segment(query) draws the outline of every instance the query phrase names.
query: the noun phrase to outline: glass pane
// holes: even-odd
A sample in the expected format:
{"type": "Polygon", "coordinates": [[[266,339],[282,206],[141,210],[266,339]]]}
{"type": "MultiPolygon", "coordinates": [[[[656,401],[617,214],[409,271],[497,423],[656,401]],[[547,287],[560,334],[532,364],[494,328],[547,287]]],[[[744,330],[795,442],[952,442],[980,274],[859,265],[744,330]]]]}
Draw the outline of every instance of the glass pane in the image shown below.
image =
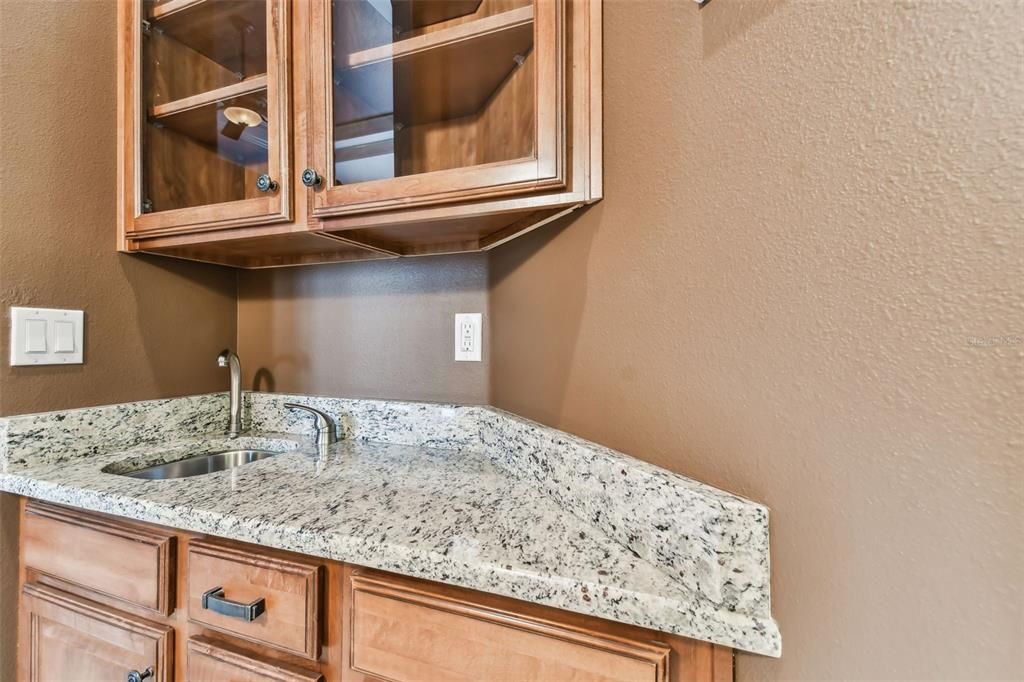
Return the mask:
{"type": "Polygon", "coordinates": [[[333,0],[334,166],[335,184],[348,184],[533,157],[535,153],[535,71],[533,55],[533,3],[529,0],[333,0]]]}
{"type": "Polygon", "coordinates": [[[264,0],[202,0],[184,5],[158,0],[143,3],[147,21],[142,40],[142,103],[145,118],[142,124],[142,207],[144,213],[221,203],[257,196],[256,177],[268,171],[267,65],[266,4],[264,0]]]}

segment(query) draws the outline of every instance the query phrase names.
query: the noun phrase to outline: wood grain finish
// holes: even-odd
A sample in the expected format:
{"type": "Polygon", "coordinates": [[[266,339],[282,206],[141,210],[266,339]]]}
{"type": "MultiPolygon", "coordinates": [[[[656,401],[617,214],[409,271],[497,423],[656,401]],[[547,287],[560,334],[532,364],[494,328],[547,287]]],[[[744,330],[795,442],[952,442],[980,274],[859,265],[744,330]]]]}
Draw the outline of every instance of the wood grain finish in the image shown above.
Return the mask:
{"type": "Polygon", "coordinates": [[[216,88],[210,89],[197,94],[153,106],[150,113],[153,118],[159,119],[190,110],[207,106],[240,96],[257,93],[267,89],[267,78],[265,74],[261,74],[216,88]]]}
{"type": "MultiPolygon", "coordinates": [[[[532,5],[536,0],[482,0],[474,11],[446,20],[442,23],[433,23],[416,26],[400,32],[400,37],[405,39],[444,28],[448,28],[471,22],[515,9],[532,5]]],[[[398,28],[405,29],[406,24],[400,23],[398,28]]],[[[433,0],[426,0],[425,4],[430,4],[433,0]]],[[[424,0],[412,0],[417,3],[424,0]]],[[[400,3],[393,2],[393,6],[400,3]]]]}
{"type": "Polygon", "coordinates": [[[173,534],[153,527],[112,521],[106,517],[37,502],[26,504],[22,528],[22,559],[26,567],[42,574],[38,580],[59,585],[61,581],[82,588],[95,599],[122,601],[166,615],[174,609],[174,564],[176,540],[173,534]]]}
{"type": "MultiPolygon", "coordinates": [[[[539,0],[535,5],[465,23],[455,28],[437,27],[437,35],[494,35],[492,25],[501,27],[504,14],[516,17],[533,13],[533,65],[538,83],[544,83],[530,103],[536,127],[535,157],[451,168],[435,172],[341,185],[334,183],[333,172],[324,173],[326,187],[315,193],[313,214],[318,218],[400,208],[457,202],[514,194],[556,190],[566,187],[563,175],[565,154],[564,133],[566,126],[565,55],[567,36],[564,27],[566,0],[539,0]]],[[[335,58],[329,0],[317,0],[311,5],[312,38],[310,58],[312,73],[310,92],[312,100],[311,148],[316,168],[334,169],[333,63],[335,58]]],[[[452,83],[455,93],[459,86],[459,70],[465,68],[465,58],[459,66],[447,68],[440,82],[452,83]]],[[[424,50],[446,44],[425,33],[409,40],[409,44],[422,45],[424,50]]],[[[417,50],[405,50],[409,54],[416,54],[417,50]]]]}
{"type": "Polygon", "coordinates": [[[188,544],[188,583],[187,602],[190,619],[207,627],[251,641],[270,646],[314,660],[319,659],[321,642],[321,594],[322,572],[321,565],[315,561],[295,558],[282,558],[265,552],[257,554],[214,542],[195,541],[188,544]],[[223,587],[225,599],[246,603],[262,598],[265,602],[265,612],[250,623],[220,614],[202,607],[202,594],[215,587],[223,587]]]}
{"type": "Polygon", "coordinates": [[[145,99],[143,103],[147,109],[159,105],[237,83],[238,79],[235,73],[159,31],[151,31],[145,38],[143,64],[145,89],[143,95],[145,99]]]}
{"type": "Polygon", "coordinates": [[[148,14],[149,20],[155,23],[161,32],[221,65],[231,72],[249,76],[263,72],[267,69],[268,51],[263,38],[267,30],[267,19],[262,0],[175,0],[152,6],[148,14]]]}
{"type": "MultiPolygon", "coordinates": [[[[19,681],[100,682],[125,679],[126,670],[155,664],[159,680],[179,682],[214,680],[309,682],[320,679],[347,682],[391,680],[537,680],[652,679],[667,682],[732,682],[732,653],[730,649],[494,595],[293,554],[75,511],[130,533],[147,532],[173,536],[179,546],[197,550],[199,565],[191,551],[178,551],[178,607],[167,617],[120,600],[111,600],[95,592],[68,594],[77,583],[39,583],[46,575],[26,566],[25,553],[21,555],[20,587],[23,591],[19,620],[19,681]],[[265,594],[268,612],[251,624],[268,623],[260,633],[236,633],[234,620],[226,628],[211,622],[193,595],[216,585],[224,586],[228,597],[243,600],[265,594]],[[309,638],[295,634],[320,632],[314,649],[309,638]],[[316,614],[316,623],[308,628],[308,614],[316,614]],[[290,650],[276,645],[288,638],[290,650]],[[282,603],[293,615],[282,616],[282,603]],[[319,595],[310,598],[314,585],[319,595]]],[[[88,532],[65,540],[101,555],[88,532]]],[[[22,501],[22,528],[36,503],[22,501]]]]}
{"type": "MultiPolygon", "coordinates": [[[[346,65],[350,71],[347,77],[381,83],[392,73],[395,83],[395,96],[407,104],[403,107],[395,106],[402,125],[413,125],[461,117],[478,112],[498,87],[516,67],[515,56],[526,57],[533,45],[533,6],[527,6],[470,23],[443,29],[346,55],[346,65]]],[[[371,90],[371,85],[359,90],[371,90]]]]}
{"type": "MultiPolygon", "coordinates": [[[[486,250],[601,197],[601,2],[585,0],[417,0],[394,4],[399,33],[365,2],[335,3],[325,0],[296,3],[274,0],[268,2],[266,69],[242,74],[267,78],[267,117],[271,124],[267,162],[241,165],[217,155],[209,137],[215,127],[202,112],[239,87],[247,98],[256,81],[244,81],[188,38],[152,30],[148,50],[187,67],[147,71],[147,83],[159,83],[156,101],[140,102],[140,3],[136,0],[119,3],[120,56],[119,249],[249,268],[486,250]],[[394,98],[375,104],[356,96],[335,100],[332,41],[356,67],[341,73],[393,68],[394,98]],[[398,178],[331,186],[335,161],[394,151],[398,178]],[[528,36],[533,44],[518,67],[493,45],[528,36]],[[390,130],[394,136],[336,151],[333,140],[390,130]],[[327,184],[315,190],[303,187],[296,176],[306,166],[318,171],[327,184]],[[258,194],[254,178],[265,171],[281,184],[278,193],[258,194]],[[156,212],[142,214],[139,198],[144,177],[156,212]],[[497,76],[481,80],[471,75],[493,58],[497,76]],[[147,112],[155,114],[166,127],[141,122],[147,112]],[[461,84],[485,81],[488,85],[474,90],[461,84]],[[143,148],[153,151],[153,160],[141,154],[143,148]]],[[[163,0],[146,5],[157,28],[180,23],[235,5],[212,0],[163,0]]],[[[242,11],[250,13],[259,2],[248,2],[242,11]]]]}
{"type": "Polygon", "coordinates": [[[348,618],[351,668],[355,671],[391,680],[471,681],[572,680],[579,682],[645,681],[666,682],[671,651],[668,645],[616,638],[481,605],[469,600],[392,577],[353,574],[349,582],[351,602],[348,618]]]}
{"type": "Polygon", "coordinates": [[[303,232],[280,234],[262,234],[259,228],[248,230],[244,228],[211,234],[173,236],[136,241],[139,250],[151,253],[247,269],[293,266],[322,263],[380,259],[397,255],[330,235],[313,232],[303,232]]]}
{"type": "MultiPolygon", "coordinates": [[[[191,58],[181,69],[168,68],[167,73],[176,72],[175,98],[162,101],[144,100],[142,70],[152,75],[153,65],[143,63],[142,34],[142,9],[140,0],[127,0],[119,4],[118,145],[119,249],[130,252],[132,238],[146,234],[187,233],[200,230],[286,222],[291,219],[292,174],[290,102],[290,3],[285,0],[226,1],[188,0],[161,3],[152,8],[165,40],[179,34],[166,30],[176,22],[192,21],[209,11],[211,17],[229,9],[228,15],[262,13],[265,30],[254,30],[266,52],[261,67],[243,75],[255,76],[266,73],[267,146],[264,164],[256,164],[256,174],[267,172],[279,185],[278,191],[260,195],[253,188],[253,170],[221,156],[208,145],[196,144],[187,136],[145,121],[150,108],[202,95],[185,84],[193,74],[213,84],[213,89],[230,85],[219,78],[217,68],[231,68],[230,64],[202,71],[191,58]],[[151,199],[155,212],[144,212],[143,198],[151,199]]],[[[223,48],[204,48],[193,43],[176,49],[176,55],[189,51],[212,63],[206,52],[222,53],[223,48]]],[[[232,37],[221,37],[236,44],[242,39],[234,27],[232,37]]],[[[192,107],[172,115],[183,116],[203,109],[192,107]]],[[[247,37],[247,44],[255,42],[252,36],[247,37]]]]}
{"type": "Polygon", "coordinates": [[[283,663],[256,658],[239,649],[226,644],[219,644],[205,637],[193,637],[188,641],[186,666],[188,682],[294,682],[319,682],[324,679],[319,673],[283,663]]]}
{"type": "MultiPolygon", "coordinates": [[[[404,256],[487,250],[535,229],[583,205],[602,198],[601,158],[602,154],[601,55],[602,6],[600,2],[569,2],[566,29],[569,33],[566,58],[573,66],[564,85],[571,122],[567,130],[566,188],[560,191],[535,193],[522,196],[496,196],[469,204],[457,203],[443,205],[402,207],[381,213],[357,213],[319,218],[324,230],[370,246],[382,247],[404,256]]],[[[407,157],[424,169],[457,162],[452,146],[459,146],[457,134],[467,135],[467,121],[460,121],[461,127],[445,130],[420,125],[396,134],[396,146],[408,145],[407,157]]],[[[517,107],[486,108],[471,133],[479,137],[486,128],[488,138],[518,149],[526,148],[522,140],[512,140],[523,128],[523,119],[517,122],[504,118],[522,110],[517,107]],[[506,135],[510,127],[518,133],[506,135]]],[[[533,86],[540,90],[552,87],[546,80],[528,84],[523,77],[536,72],[519,70],[506,82],[494,97],[519,98],[533,86]]],[[[502,12],[523,4],[519,1],[484,0],[477,14],[447,22],[445,26],[474,20],[480,15],[502,12]]],[[[477,153],[495,155],[478,157],[482,164],[513,152],[510,148],[477,147],[477,153]]],[[[528,62],[538,55],[531,53],[528,62]]]]}
{"type": "Polygon", "coordinates": [[[482,0],[392,0],[394,23],[398,32],[405,32],[475,13],[480,5],[482,0]]]}
{"type": "Polygon", "coordinates": [[[147,152],[143,160],[144,165],[142,198],[148,207],[157,212],[145,216],[160,216],[187,211],[202,211],[207,206],[234,200],[244,200],[246,193],[246,168],[219,155],[215,149],[173,129],[148,123],[144,126],[143,139],[147,152]]]}
{"type": "Polygon", "coordinates": [[[458,119],[409,125],[395,132],[396,167],[401,175],[411,175],[467,166],[480,165],[530,157],[534,155],[535,130],[532,104],[535,78],[532,54],[527,54],[522,65],[506,71],[507,76],[494,92],[488,92],[489,102],[478,111],[458,119]]]}
{"type": "Polygon", "coordinates": [[[130,670],[143,671],[149,666],[153,669],[152,682],[171,682],[173,678],[173,628],[141,619],[45,586],[29,584],[23,587],[19,621],[19,679],[23,682],[52,682],[125,680],[130,670]]]}

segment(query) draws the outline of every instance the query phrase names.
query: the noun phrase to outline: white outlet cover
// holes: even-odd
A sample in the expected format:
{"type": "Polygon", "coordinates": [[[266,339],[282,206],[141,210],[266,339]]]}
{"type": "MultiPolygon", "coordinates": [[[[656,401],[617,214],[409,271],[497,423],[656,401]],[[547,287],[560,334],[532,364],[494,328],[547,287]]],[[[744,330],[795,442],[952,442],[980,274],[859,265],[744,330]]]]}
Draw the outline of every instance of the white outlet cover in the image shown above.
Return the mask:
{"type": "Polygon", "coordinates": [[[84,312],[80,310],[71,310],[28,307],[11,307],[10,312],[10,366],[33,366],[82,364],[84,344],[84,312]]]}
{"type": "Polygon", "coordinates": [[[457,313],[455,317],[454,337],[455,361],[464,362],[480,362],[482,358],[482,313],[457,313]]]}

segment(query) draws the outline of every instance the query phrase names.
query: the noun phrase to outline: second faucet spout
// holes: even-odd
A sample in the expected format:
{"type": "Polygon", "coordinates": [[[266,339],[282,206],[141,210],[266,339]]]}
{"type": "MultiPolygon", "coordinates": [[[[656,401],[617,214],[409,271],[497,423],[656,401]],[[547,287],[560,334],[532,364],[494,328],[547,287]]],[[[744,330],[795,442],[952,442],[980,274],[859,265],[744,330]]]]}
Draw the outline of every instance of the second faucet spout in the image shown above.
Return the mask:
{"type": "Polygon", "coordinates": [[[224,349],[217,358],[219,367],[230,367],[230,413],[228,429],[228,437],[237,438],[241,431],[241,413],[242,409],[241,388],[241,373],[239,357],[229,349],[224,349]]]}

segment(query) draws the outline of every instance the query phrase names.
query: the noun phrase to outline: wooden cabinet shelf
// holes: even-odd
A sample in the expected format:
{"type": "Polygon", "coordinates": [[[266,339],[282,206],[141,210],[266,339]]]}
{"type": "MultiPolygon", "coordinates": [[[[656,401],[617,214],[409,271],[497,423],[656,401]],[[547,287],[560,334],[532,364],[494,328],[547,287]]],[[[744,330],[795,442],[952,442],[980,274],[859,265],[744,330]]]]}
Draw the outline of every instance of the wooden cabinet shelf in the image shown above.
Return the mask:
{"type": "Polygon", "coordinates": [[[258,93],[265,93],[267,88],[267,77],[265,73],[242,80],[237,83],[229,85],[181,99],[157,105],[151,108],[150,114],[153,119],[164,119],[189,110],[197,109],[247,95],[258,93]]]}
{"type": "Polygon", "coordinates": [[[377,47],[348,54],[347,70],[341,74],[342,84],[367,97],[377,97],[369,104],[374,111],[385,112],[393,107],[401,125],[413,125],[466,116],[478,112],[506,78],[518,67],[532,48],[534,8],[530,5],[377,47]],[[387,80],[386,71],[393,71],[394,93],[373,86],[387,80]]]}
{"type": "Polygon", "coordinates": [[[147,16],[159,31],[234,72],[247,77],[266,71],[267,53],[265,42],[257,37],[266,33],[266,3],[252,0],[166,0],[151,6],[147,16]]]}
{"type": "MultiPolygon", "coordinates": [[[[243,107],[258,113],[265,119],[267,115],[267,74],[261,74],[236,83],[192,96],[152,107],[150,111],[150,120],[184,135],[204,145],[216,148],[223,124],[222,117],[218,112],[227,106],[243,107]]],[[[265,136],[254,135],[230,141],[238,146],[238,152],[244,154],[245,147],[259,147],[266,150],[265,136]]]]}

